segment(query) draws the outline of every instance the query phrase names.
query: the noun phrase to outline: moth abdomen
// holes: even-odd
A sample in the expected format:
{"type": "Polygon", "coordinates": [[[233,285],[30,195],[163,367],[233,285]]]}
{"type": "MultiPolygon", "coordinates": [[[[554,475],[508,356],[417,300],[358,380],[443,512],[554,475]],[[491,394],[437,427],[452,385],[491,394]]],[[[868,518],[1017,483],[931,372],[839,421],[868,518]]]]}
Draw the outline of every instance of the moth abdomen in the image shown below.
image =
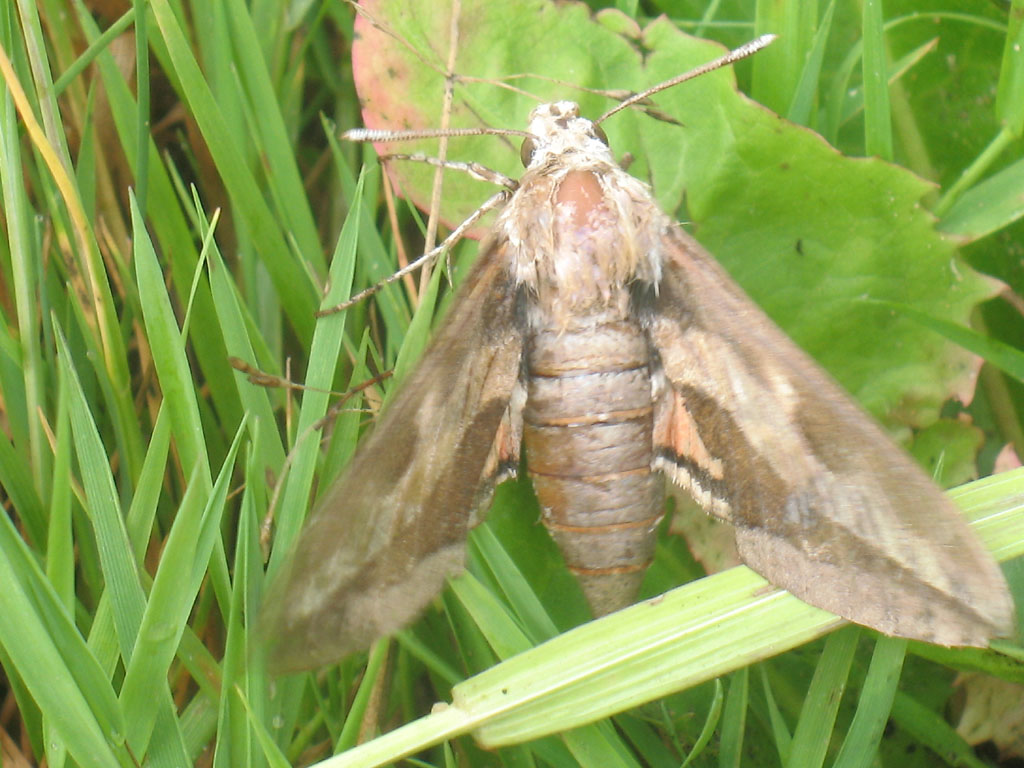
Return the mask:
{"type": "Polygon", "coordinates": [[[632,603],[653,554],[656,527],[663,514],[664,498],[663,478],[651,469],[654,413],[647,342],[641,329],[630,322],[586,323],[570,331],[546,330],[534,334],[527,355],[527,400],[523,414],[523,438],[529,471],[543,511],[543,520],[562,551],[567,565],[576,575],[595,615],[603,615],[632,603]]]}

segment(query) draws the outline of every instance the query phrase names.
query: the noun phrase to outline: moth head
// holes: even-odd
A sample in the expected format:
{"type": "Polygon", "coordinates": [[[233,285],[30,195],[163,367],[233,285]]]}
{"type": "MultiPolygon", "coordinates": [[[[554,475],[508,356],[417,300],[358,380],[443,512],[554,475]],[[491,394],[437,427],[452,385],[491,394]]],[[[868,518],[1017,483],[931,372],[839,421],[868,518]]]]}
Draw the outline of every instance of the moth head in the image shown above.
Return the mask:
{"type": "Polygon", "coordinates": [[[521,160],[526,168],[541,166],[554,157],[576,152],[614,163],[608,144],[608,140],[603,130],[593,122],[580,116],[580,108],[575,102],[560,101],[540,105],[530,113],[528,129],[531,136],[525,139],[521,148],[521,160]]]}

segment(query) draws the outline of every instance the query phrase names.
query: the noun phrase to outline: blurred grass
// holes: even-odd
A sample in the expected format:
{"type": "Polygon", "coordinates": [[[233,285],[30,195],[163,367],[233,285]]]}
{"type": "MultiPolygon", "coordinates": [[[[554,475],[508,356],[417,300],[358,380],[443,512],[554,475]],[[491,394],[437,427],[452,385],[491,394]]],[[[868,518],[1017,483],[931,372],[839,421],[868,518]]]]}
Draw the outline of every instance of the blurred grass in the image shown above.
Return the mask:
{"type": "MultiPolygon", "coordinates": [[[[420,729],[408,748],[435,740],[434,721],[416,721],[456,683],[478,722],[498,723],[503,681],[550,685],[550,695],[522,705],[550,727],[602,693],[585,687],[557,699],[565,651],[579,663],[651,630],[639,612],[539,650],[526,667],[489,667],[584,620],[579,595],[535,525],[529,491],[520,483],[500,489],[490,525],[473,534],[470,571],[413,629],[326,672],[271,682],[254,660],[252,626],[264,580],[260,531],[269,508],[276,512],[272,569],[301,525],[312,493],[344,464],[388,386],[376,385],[346,403],[323,451],[318,428],[331,397],[416,354],[433,313],[401,283],[345,314],[315,321],[315,314],[395,269],[399,249],[412,258],[420,247],[413,215],[398,204],[398,239],[381,194],[381,172],[369,148],[336,145],[333,127],[357,125],[360,112],[351,77],[352,9],[333,3],[17,0],[0,7],[0,147],[2,295],[0,481],[8,513],[0,519],[0,693],[5,702],[3,757],[54,766],[306,764],[404,722],[420,729]],[[300,394],[253,385],[229,365],[229,356],[314,387],[300,394]],[[402,347],[415,316],[414,345],[402,347]],[[526,524],[506,521],[526,509],[526,524]]],[[[849,155],[881,154],[936,182],[938,225],[959,237],[971,262],[1019,290],[1024,283],[1018,177],[1024,109],[1021,8],[1008,26],[995,6],[969,9],[935,0],[933,9],[865,2],[861,17],[846,4],[651,4],[683,27],[734,44],[766,30],[785,34],[753,62],[751,91],[761,103],[817,129],[849,155]]],[[[981,670],[1019,682],[1019,657],[910,646],[848,630],[761,663],[752,678],[745,665],[772,654],[738,632],[729,643],[699,634],[694,647],[733,673],[722,686],[710,681],[568,733],[484,753],[470,738],[425,754],[437,765],[680,765],[692,751],[691,765],[854,765],[877,753],[882,764],[935,765],[937,749],[952,763],[982,765],[940,715],[952,695],[954,668],[981,670]]],[[[985,436],[977,467],[989,474],[997,450],[1020,436],[1020,382],[989,371],[968,413],[985,436]]],[[[1018,556],[1024,546],[1019,474],[963,491],[1001,557],[1018,556]]],[[[979,309],[979,325],[1002,355],[1024,335],[1020,316],[991,305],[979,309]]],[[[698,570],[676,537],[665,537],[653,583],[671,586],[698,570]]],[[[657,660],[640,661],[636,678],[620,678],[644,702],[663,676],[657,660]]],[[[766,609],[750,636],[796,631],[794,615],[766,609]]],[[[736,573],[705,582],[692,593],[724,601],[736,573]]],[[[828,619],[800,614],[808,637],[825,632],[828,619]]],[[[458,275],[476,246],[465,242],[454,255],[458,275]]],[[[455,708],[446,716],[453,733],[466,729],[455,708]]],[[[611,660],[607,675],[626,676],[625,661],[611,660]]]]}

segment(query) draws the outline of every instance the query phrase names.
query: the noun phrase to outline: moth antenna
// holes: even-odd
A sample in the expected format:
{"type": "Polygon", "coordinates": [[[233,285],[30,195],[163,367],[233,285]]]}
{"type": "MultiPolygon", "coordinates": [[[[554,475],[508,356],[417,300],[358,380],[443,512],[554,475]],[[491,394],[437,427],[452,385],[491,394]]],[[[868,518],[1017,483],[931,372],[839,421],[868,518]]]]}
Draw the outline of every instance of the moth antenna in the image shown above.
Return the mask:
{"type": "Polygon", "coordinates": [[[644,101],[654,94],[684,82],[745,58],[763,49],[778,37],[774,34],[765,34],[729,52],[722,56],[685,73],[669,80],[656,85],[627,99],[602,115],[593,124],[599,124],[615,114],[631,106],[644,101]]]}
{"type": "Polygon", "coordinates": [[[430,262],[461,239],[468,230],[487,213],[504,204],[511,198],[513,190],[503,189],[486,201],[457,227],[436,247],[378,283],[365,289],[346,301],[332,307],[319,310],[314,314],[318,318],[346,310],[390,284],[430,262]]]}
{"type": "MultiPolygon", "coordinates": [[[[421,154],[395,155],[389,157],[425,163],[438,168],[448,168],[462,171],[479,180],[500,185],[506,188],[493,196],[464,221],[441,243],[379,283],[360,292],[348,300],[333,307],[319,310],[315,316],[320,317],[346,310],[390,284],[431,262],[461,238],[467,230],[488,212],[507,201],[518,185],[515,180],[478,164],[450,161],[421,154]]],[[[514,136],[524,138],[533,138],[531,134],[522,130],[484,127],[456,128],[398,130],[357,128],[341,133],[341,139],[356,142],[384,143],[434,138],[442,139],[479,136],[514,136]]],[[[625,108],[640,104],[649,105],[650,96],[686,81],[745,58],[762,49],[775,40],[778,35],[766,34],[690,71],[629,97],[594,121],[597,125],[625,108]]],[[[580,87],[582,91],[617,97],[622,92],[602,92],[580,87]]]]}
{"type": "MultiPolygon", "coordinates": [[[[526,73],[507,76],[501,79],[510,79],[529,78],[557,85],[561,87],[599,96],[614,101],[621,102],[632,98],[636,95],[635,91],[624,89],[606,89],[594,88],[547,76],[526,73]]],[[[657,109],[650,100],[645,98],[633,105],[640,107],[643,113],[659,121],[677,125],[683,125],[672,117],[657,109]]],[[[504,87],[539,102],[545,101],[534,94],[506,85],[499,80],[488,80],[476,77],[475,81],[485,82],[504,87]]],[[[460,76],[460,81],[471,80],[460,76]]]]}
{"type": "Polygon", "coordinates": [[[480,83],[503,88],[543,104],[545,99],[525,90],[510,85],[510,81],[530,79],[552,84],[560,87],[604,97],[616,101],[622,101],[632,97],[636,92],[625,89],[602,89],[585,86],[558,78],[532,73],[517,73],[495,78],[487,78],[458,75],[457,80],[461,83],[480,83]]]}
{"type": "Polygon", "coordinates": [[[473,128],[394,130],[357,128],[348,130],[341,134],[342,139],[355,142],[364,142],[381,143],[397,141],[406,141],[430,138],[443,138],[466,137],[490,135],[505,136],[516,136],[530,139],[532,135],[525,131],[483,127],[473,128]]]}
{"type": "MultiPolygon", "coordinates": [[[[481,83],[505,89],[539,103],[544,103],[545,99],[525,90],[511,85],[508,81],[524,79],[530,79],[552,84],[560,87],[603,97],[613,101],[624,101],[633,97],[637,92],[626,89],[605,89],[589,87],[561,79],[532,73],[517,73],[496,78],[486,78],[459,75],[455,77],[459,83],[481,83]]],[[[651,103],[645,100],[643,104],[648,105],[651,103]]]]}
{"type": "Polygon", "coordinates": [[[419,153],[412,154],[391,154],[382,156],[381,160],[398,160],[424,163],[433,166],[463,172],[477,180],[505,187],[513,191],[518,188],[518,182],[514,179],[494,170],[475,162],[467,162],[443,160],[439,158],[419,153]]]}

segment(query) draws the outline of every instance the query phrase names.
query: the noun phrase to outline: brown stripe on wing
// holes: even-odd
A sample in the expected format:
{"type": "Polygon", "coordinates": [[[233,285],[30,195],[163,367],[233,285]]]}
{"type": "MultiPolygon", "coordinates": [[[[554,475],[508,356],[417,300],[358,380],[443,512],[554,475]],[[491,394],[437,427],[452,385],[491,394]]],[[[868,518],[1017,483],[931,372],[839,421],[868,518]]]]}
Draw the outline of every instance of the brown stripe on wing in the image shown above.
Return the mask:
{"type": "Polygon", "coordinates": [[[446,577],[463,566],[465,536],[476,519],[477,506],[489,498],[494,482],[514,469],[511,445],[520,430],[522,333],[517,316],[518,292],[502,244],[491,243],[458,293],[442,328],[346,469],[324,496],[283,569],[275,577],[261,615],[272,670],[289,672],[329,663],[411,622],[442,587],[446,577]]]}
{"type": "Polygon", "coordinates": [[[1002,573],[957,509],[912,460],[811,359],[790,341],[695,241],[675,227],[663,241],[666,251],[663,278],[642,309],[651,342],[658,354],[662,384],[656,465],[678,484],[690,488],[705,508],[734,522],[741,556],[751,568],[809,603],[886,633],[948,645],[985,645],[990,638],[1013,631],[1013,605],[1002,573]]]}

